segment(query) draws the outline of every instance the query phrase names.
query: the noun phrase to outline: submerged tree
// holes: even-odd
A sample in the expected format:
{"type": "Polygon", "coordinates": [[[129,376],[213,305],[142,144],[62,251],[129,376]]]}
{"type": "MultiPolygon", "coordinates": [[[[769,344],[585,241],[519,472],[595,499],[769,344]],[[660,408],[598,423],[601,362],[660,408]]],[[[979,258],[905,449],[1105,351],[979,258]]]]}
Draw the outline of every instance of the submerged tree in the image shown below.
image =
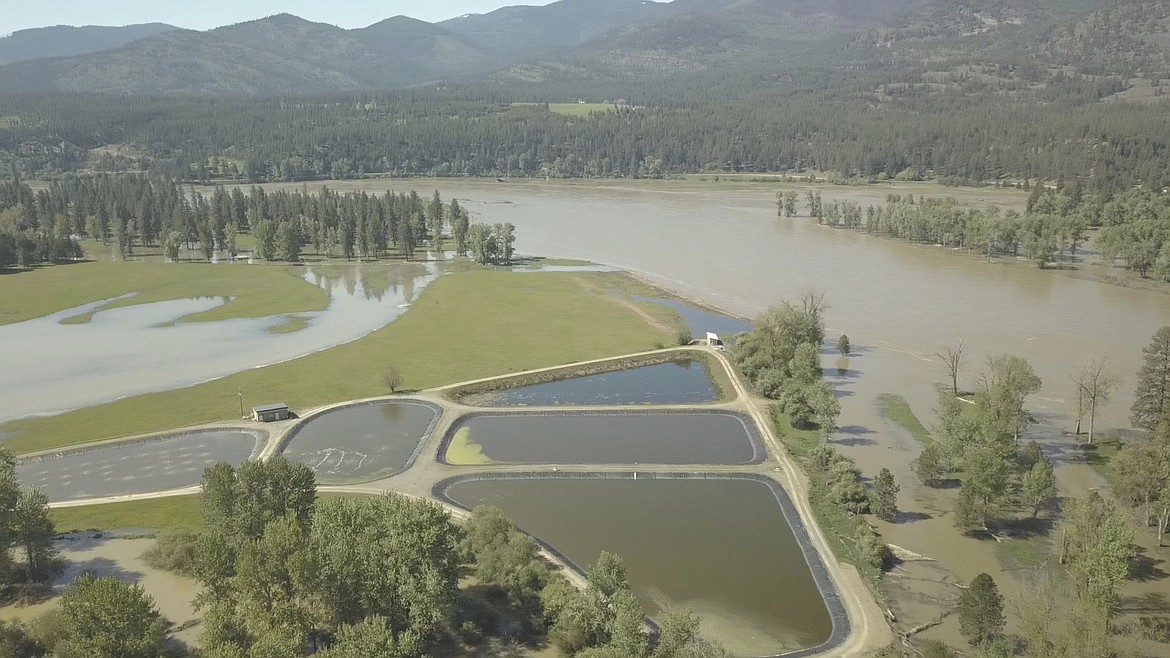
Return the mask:
{"type": "Polygon", "coordinates": [[[963,350],[963,341],[961,340],[954,346],[948,346],[941,352],[935,354],[936,358],[942,361],[946,367],[952,384],[952,394],[958,396],[959,392],[957,382],[961,366],[963,350]]]}
{"type": "Polygon", "coordinates": [[[894,522],[898,513],[897,500],[897,495],[900,489],[896,483],[892,474],[887,468],[882,468],[874,482],[874,489],[869,502],[871,511],[879,518],[888,522],[894,522]]]}
{"type": "Polygon", "coordinates": [[[969,587],[961,592],[959,603],[959,621],[961,634],[973,644],[978,645],[995,638],[1001,634],[1006,622],[1003,612],[1003,599],[994,580],[987,573],[980,573],[972,581],[969,587]]]}
{"type": "Polygon", "coordinates": [[[1077,388],[1077,401],[1076,434],[1080,436],[1082,420],[1088,414],[1088,443],[1092,444],[1094,440],[1095,419],[1099,408],[1107,404],[1113,391],[1119,383],[1118,377],[1105,369],[1105,358],[1091,358],[1075,369],[1072,374],[1072,379],[1077,388]]]}

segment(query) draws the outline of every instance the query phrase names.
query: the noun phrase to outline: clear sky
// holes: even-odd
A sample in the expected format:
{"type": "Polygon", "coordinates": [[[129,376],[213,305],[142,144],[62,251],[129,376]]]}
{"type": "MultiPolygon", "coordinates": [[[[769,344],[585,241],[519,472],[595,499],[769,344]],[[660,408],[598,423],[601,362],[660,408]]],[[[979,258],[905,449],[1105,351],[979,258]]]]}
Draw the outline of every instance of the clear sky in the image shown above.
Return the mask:
{"type": "Polygon", "coordinates": [[[0,11],[0,36],[25,28],[55,25],[123,25],[136,23],[161,22],[191,29],[203,30],[280,13],[290,13],[313,21],[333,24],[346,28],[363,27],[396,15],[405,15],[431,22],[435,22],[468,13],[485,13],[503,6],[522,4],[531,5],[549,5],[552,0],[198,0],[4,0],[4,9],[0,11]]]}

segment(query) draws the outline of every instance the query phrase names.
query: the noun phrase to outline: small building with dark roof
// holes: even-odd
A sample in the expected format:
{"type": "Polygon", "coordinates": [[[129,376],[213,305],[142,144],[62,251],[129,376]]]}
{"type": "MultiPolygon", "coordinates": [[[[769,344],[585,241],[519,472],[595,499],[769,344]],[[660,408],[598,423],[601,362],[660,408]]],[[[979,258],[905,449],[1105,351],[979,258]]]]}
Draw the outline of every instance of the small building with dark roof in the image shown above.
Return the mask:
{"type": "Polygon", "coordinates": [[[287,420],[290,416],[289,407],[283,403],[275,403],[252,408],[252,417],[254,421],[261,422],[271,422],[287,420]]]}

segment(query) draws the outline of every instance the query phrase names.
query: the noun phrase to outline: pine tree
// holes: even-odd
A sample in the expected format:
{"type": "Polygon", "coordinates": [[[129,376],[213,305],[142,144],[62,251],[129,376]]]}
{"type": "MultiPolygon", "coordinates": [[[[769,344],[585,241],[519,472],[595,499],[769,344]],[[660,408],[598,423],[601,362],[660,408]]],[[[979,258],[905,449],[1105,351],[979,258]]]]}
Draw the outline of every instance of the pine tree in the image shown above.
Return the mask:
{"type": "Polygon", "coordinates": [[[882,468],[875,480],[874,490],[870,498],[870,509],[877,517],[888,522],[894,522],[898,511],[897,506],[897,495],[901,488],[896,483],[892,474],[887,468],[882,468]]]}
{"type": "Polygon", "coordinates": [[[962,592],[959,602],[959,621],[961,634],[973,644],[977,645],[997,637],[1002,631],[1006,621],[1003,612],[1003,599],[993,578],[985,573],[981,573],[974,578],[969,587],[962,592]]]}
{"type": "Polygon", "coordinates": [[[1166,409],[1167,400],[1170,399],[1170,326],[1164,326],[1155,333],[1149,345],[1143,349],[1145,360],[1137,375],[1138,381],[1135,392],[1135,398],[1131,408],[1131,422],[1134,426],[1153,430],[1166,409]]]}

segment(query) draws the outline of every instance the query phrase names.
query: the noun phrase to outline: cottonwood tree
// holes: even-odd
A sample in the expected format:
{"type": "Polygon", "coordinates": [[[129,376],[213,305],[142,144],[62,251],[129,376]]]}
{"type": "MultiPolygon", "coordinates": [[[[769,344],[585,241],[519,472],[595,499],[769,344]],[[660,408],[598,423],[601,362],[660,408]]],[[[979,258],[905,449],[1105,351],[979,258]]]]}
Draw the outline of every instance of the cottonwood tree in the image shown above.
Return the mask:
{"type": "Polygon", "coordinates": [[[1024,408],[1026,397],[1041,390],[1042,381],[1035,373],[1029,363],[1021,357],[1013,355],[1005,355],[997,357],[988,357],[988,370],[980,377],[980,391],[975,405],[989,416],[991,424],[995,431],[1011,437],[1014,441],[1018,441],[1020,433],[1033,421],[1024,408]]]}
{"type": "Polygon", "coordinates": [[[1112,633],[1108,616],[1104,611],[1078,597],[1065,575],[1049,569],[1036,569],[1025,576],[1022,588],[1012,602],[1019,621],[1027,656],[1037,658],[1097,658],[1116,655],[1112,649],[1112,633]]]}
{"type": "Polygon", "coordinates": [[[1020,498],[1023,503],[1032,509],[1032,519],[1037,518],[1040,510],[1050,506],[1057,496],[1057,485],[1052,465],[1048,458],[1041,453],[1038,459],[1023,473],[1020,483],[1020,498]]]}
{"type": "Polygon", "coordinates": [[[1134,426],[1150,430],[1154,429],[1167,409],[1167,402],[1170,398],[1170,326],[1164,326],[1155,333],[1149,345],[1143,348],[1144,358],[1143,364],[1137,374],[1137,381],[1130,419],[1134,426]]]}
{"type": "Polygon", "coordinates": [[[54,559],[59,555],[53,544],[55,530],[49,515],[48,498],[41,490],[25,490],[20,491],[14,513],[14,538],[16,544],[24,555],[26,575],[30,582],[44,582],[52,576],[54,559]]]}
{"type": "Polygon", "coordinates": [[[960,489],[955,511],[955,526],[968,533],[978,529],[989,531],[989,526],[1001,514],[1010,493],[1011,469],[998,451],[990,446],[980,446],[968,452],[965,458],[966,468],[960,489]]]}
{"type": "Polygon", "coordinates": [[[1129,576],[1136,551],[1131,528],[1115,507],[1096,492],[1092,492],[1086,498],[1073,500],[1066,508],[1061,547],[1061,563],[1066,565],[1081,599],[1110,614],[1114,613],[1119,602],[1119,589],[1129,576]]]}
{"type": "Polygon", "coordinates": [[[152,598],[139,586],[124,583],[112,576],[98,578],[88,573],[73,581],[62,596],[60,607],[60,638],[54,649],[53,655],[62,658],[118,657],[123,658],[157,658],[163,653],[166,639],[166,623],[155,606],[152,598]]]}
{"type": "Polygon", "coordinates": [[[419,637],[410,632],[395,633],[386,617],[376,615],[368,617],[357,624],[340,626],[331,646],[314,654],[318,658],[416,658],[425,652],[419,637]]]}
{"type": "Polygon", "coordinates": [[[1091,358],[1073,370],[1072,379],[1077,388],[1076,435],[1080,436],[1082,420],[1088,414],[1088,443],[1092,445],[1094,437],[1095,419],[1099,408],[1107,404],[1113,391],[1120,382],[1118,377],[1105,369],[1106,359],[1102,358],[1091,358]]]}
{"type": "Polygon", "coordinates": [[[1165,486],[1170,480],[1170,447],[1159,441],[1141,443],[1128,443],[1118,452],[1110,462],[1110,467],[1113,473],[1113,491],[1118,498],[1132,505],[1142,505],[1146,526],[1150,526],[1153,510],[1152,505],[1159,497],[1165,486]]]}
{"type": "Polygon", "coordinates": [[[795,217],[797,213],[797,208],[798,194],[794,191],[788,191],[783,193],[782,204],[784,216],[790,218],[795,217]]]}
{"type": "Polygon", "coordinates": [[[935,353],[935,357],[942,361],[946,367],[952,384],[952,394],[957,397],[959,393],[957,385],[957,382],[961,367],[963,350],[963,341],[961,340],[954,346],[946,346],[943,351],[935,353]]]}
{"type": "Polygon", "coordinates": [[[993,578],[985,573],[980,573],[973,579],[968,588],[962,591],[959,601],[959,616],[960,632],[971,644],[980,645],[999,636],[1002,632],[1006,622],[1003,612],[1003,599],[993,578]]]}

